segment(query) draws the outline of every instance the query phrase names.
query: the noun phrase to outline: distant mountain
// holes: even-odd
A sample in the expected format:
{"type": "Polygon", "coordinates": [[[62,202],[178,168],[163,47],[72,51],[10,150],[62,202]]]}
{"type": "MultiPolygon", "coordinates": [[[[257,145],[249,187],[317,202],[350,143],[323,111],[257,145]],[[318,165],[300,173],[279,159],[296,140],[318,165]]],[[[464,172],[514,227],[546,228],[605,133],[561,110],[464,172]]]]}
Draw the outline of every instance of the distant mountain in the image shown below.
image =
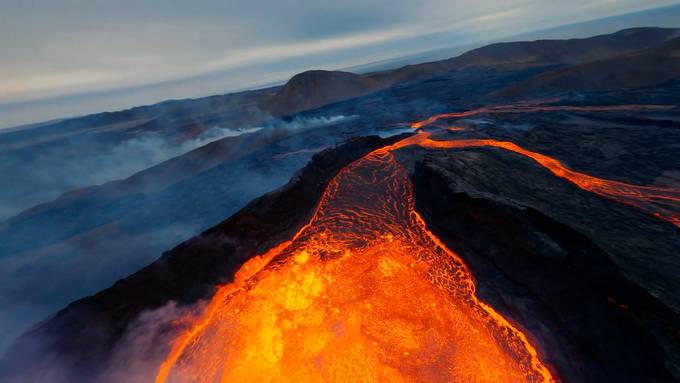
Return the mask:
{"type": "Polygon", "coordinates": [[[497,43],[469,51],[457,57],[439,61],[406,66],[402,68],[359,75],[347,72],[314,70],[301,73],[293,77],[274,95],[263,102],[262,107],[273,115],[278,116],[289,114],[360,96],[406,81],[422,80],[457,70],[468,68],[495,67],[512,69],[553,65],[570,65],[602,60],[635,52],[655,48],[680,35],[680,29],[658,28],[632,28],[609,34],[580,39],[558,40],[543,40],[520,42],[497,43]]]}
{"type": "Polygon", "coordinates": [[[427,79],[456,70],[471,68],[491,67],[513,69],[554,65],[572,65],[607,59],[644,50],[653,49],[680,35],[680,29],[660,28],[632,28],[609,34],[580,39],[558,40],[541,40],[521,42],[496,43],[472,50],[451,59],[406,66],[398,69],[369,73],[361,75],[337,71],[308,71],[295,76],[272,97],[263,103],[263,108],[277,116],[289,114],[364,95],[402,82],[427,79]]]}
{"type": "Polygon", "coordinates": [[[680,37],[668,41],[659,47],[600,60],[571,65],[546,72],[503,90],[493,93],[493,97],[520,97],[544,93],[557,93],[571,91],[597,91],[640,87],[652,85],[675,79],[680,78],[680,37]]]}
{"type": "Polygon", "coordinates": [[[615,33],[580,39],[558,40],[542,40],[519,42],[498,43],[489,45],[469,51],[459,56],[445,60],[407,66],[398,69],[368,74],[364,75],[385,83],[393,84],[399,82],[426,78],[440,75],[453,70],[458,70],[471,67],[516,67],[537,66],[555,64],[573,64],[604,59],[641,50],[657,47],[669,40],[680,35],[680,29],[658,28],[634,28],[620,31],[615,33]]]}
{"type": "Polygon", "coordinates": [[[221,137],[240,134],[240,129],[249,127],[265,118],[258,104],[274,90],[262,90],[191,100],[176,100],[115,112],[102,113],[27,127],[10,131],[0,131],[0,184],[14,186],[10,188],[0,188],[0,220],[10,217],[35,204],[51,200],[69,190],[125,177],[221,137]]]}
{"type": "Polygon", "coordinates": [[[459,65],[467,65],[472,66],[529,63],[575,64],[599,60],[660,46],[670,39],[680,36],[680,29],[654,28],[632,28],[609,34],[580,39],[556,40],[539,40],[528,42],[514,42],[493,44],[467,52],[456,58],[449,60],[459,65]]]}
{"type": "Polygon", "coordinates": [[[330,71],[314,70],[301,73],[294,76],[271,98],[266,102],[265,107],[275,116],[290,114],[299,111],[313,109],[334,102],[360,96],[384,88],[385,84],[366,76],[340,71],[330,71]]]}

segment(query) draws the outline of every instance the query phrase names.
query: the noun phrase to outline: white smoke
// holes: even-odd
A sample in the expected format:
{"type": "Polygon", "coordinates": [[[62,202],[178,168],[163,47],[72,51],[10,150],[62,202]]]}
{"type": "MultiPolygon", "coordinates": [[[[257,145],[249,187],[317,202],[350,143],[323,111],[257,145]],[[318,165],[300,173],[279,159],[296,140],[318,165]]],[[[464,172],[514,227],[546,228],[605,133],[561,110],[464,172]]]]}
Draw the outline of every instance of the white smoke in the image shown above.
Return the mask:
{"type": "Polygon", "coordinates": [[[99,171],[89,173],[83,172],[88,181],[86,184],[97,184],[111,180],[124,178],[144,169],[202,146],[221,139],[259,131],[261,127],[254,127],[238,129],[226,129],[215,126],[205,131],[198,137],[176,144],[157,134],[149,134],[129,140],[115,147],[109,152],[103,155],[100,161],[104,166],[99,166],[99,171]]]}
{"type": "Polygon", "coordinates": [[[335,116],[297,117],[289,121],[280,119],[274,120],[258,128],[272,128],[302,130],[320,127],[329,125],[354,119],[358,117],[357,115],[333,115],[335,116]]]}

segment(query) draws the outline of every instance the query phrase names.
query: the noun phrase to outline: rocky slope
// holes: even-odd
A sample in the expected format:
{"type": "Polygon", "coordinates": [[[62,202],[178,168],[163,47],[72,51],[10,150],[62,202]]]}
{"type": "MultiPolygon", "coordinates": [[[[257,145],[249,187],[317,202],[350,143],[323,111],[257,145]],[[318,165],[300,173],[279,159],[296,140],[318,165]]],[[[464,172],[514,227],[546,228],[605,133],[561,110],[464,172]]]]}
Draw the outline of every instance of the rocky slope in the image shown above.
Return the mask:
{"type": "Polygon", "coordinates": [[[524,97],[528,94],[532,95],[547,94],[557,94],[568,92],[599,91],[641,87],[653,85],[680,78],[680,38],[674,38],[655,48],[618,56],[611,58],[572,65],[542,73],[521,83],[493,93],[491,97],[524,97]]]}

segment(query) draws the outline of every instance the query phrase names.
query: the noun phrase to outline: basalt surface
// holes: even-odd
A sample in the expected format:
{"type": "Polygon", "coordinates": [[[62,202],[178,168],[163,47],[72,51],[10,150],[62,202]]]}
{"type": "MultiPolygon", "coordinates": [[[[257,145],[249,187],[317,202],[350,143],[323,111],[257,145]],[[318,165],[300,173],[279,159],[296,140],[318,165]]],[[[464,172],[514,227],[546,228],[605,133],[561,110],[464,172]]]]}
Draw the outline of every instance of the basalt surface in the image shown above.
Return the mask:
{"type": "Polygon", "coordinates": [[[590,382],[613,381],[629,382],[677,380],[680,340],[677,336],[679,317],[673,306],[678,281],[677,270],[678,229],[672,225],[647,216],[628,206],[609,201],[579,189],[568,182],[555,180],[553,175],[526,158],[494,148],[461,150],[457,153],[433,151],[414,163],[413,179],[416,204],[433,233],[463,258],[475,278],[480,297],[508,317],[528,330],[547,351],[545,361],[556,369],[558,376],[568,382],[590,382]],[[662,291],[666,302],[654,296],[662,291]],[[662,270],[673,270],[665,275],[657,274],[662,270]],[[658,266],[670,261],[666,267],[658,266]]]}

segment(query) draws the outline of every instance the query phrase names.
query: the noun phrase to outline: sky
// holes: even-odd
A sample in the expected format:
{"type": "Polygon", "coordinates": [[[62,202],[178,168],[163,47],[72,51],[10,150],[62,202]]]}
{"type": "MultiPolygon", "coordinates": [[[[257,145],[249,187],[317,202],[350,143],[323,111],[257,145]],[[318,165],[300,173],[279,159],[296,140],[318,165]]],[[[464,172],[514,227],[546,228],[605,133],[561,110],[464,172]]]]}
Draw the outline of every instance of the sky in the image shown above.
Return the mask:
{"type": "Polygon", "coordinates": [[[309,69],[339,69],[452,47],[469,47],[524,33],[680,3],[676,0],[384,0],[246,0],[59,0],[0,0],[0,128],[102,111],[114,110],[171,99],[203,96],[279,83],[294,74],[309,69]]]}

